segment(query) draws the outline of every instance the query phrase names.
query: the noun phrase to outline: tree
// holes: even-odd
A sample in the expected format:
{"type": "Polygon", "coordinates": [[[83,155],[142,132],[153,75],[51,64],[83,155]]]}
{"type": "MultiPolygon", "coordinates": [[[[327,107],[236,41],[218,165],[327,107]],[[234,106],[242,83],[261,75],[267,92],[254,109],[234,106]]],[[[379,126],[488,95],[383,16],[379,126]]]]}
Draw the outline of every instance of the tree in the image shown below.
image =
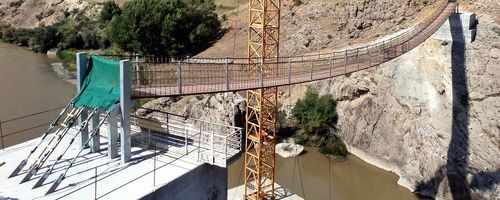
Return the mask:
{"type": "Polygon", "coordinates": [[[113,43],[124,50],[129,51],[160,56],[176,56],[189,51],[198,50],[206,46],[209,41],[213,40],[220,29],[220,23],[217,16],[214,11],[216,7],[212,0],[134,0],[125,4],[122,11],[121,15],[115,16],[111,21],[108,31],[108,37],[113,43]]]}
{"type": "Polygon", "coordinates": [[[329,128],[334,124],[337,118],[337,114],[335,109],[336,103],[333,99],[331,95],[323,95],[320,97],[315,89],[308,87],[304,98],[298,100],[295,106],[292,110],[292,114],[299,122],[299,126],[304,133],[311,134],[317,134],[321,135],[327,133],[329,128]]]}
{"type": "Polygon", "coordinates": [[[118,15],[122,12],[121,11],[117,4],[113,1],[108,1],[103,4],[103,9],[102,9],[100,14],[99,21],[101,24],[105,24],[109,22],[113,19],[113,17],[118,15]]]}

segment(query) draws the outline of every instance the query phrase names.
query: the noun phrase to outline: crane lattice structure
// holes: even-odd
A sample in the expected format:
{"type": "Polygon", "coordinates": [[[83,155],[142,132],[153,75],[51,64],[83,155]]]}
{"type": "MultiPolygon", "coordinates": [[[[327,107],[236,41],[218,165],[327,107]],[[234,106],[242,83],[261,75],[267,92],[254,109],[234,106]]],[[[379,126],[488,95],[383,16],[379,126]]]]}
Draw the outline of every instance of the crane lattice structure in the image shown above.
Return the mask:
{"type": "MultiPolygon", "coordinates": [[[[268,87],[255,90],[248,90],[246,93],[247,100],[246,105],[246,135],[245,158],[245,189],[244,198],[253,200],[266,199],[274,199],[275,159],[275,146],[277,114],[277,87],[268,87]]],[[[277,62],[279,61],[280,31],[280,18],[281,0],[249,0],[249,18],[248,41],[248,59],[249,67],[260,69],[261,73],[254,73],[253,76],[272,77],[277,75],[277,62]]],[[[254,72],[257,70],[248,70],[254,72]]]]}

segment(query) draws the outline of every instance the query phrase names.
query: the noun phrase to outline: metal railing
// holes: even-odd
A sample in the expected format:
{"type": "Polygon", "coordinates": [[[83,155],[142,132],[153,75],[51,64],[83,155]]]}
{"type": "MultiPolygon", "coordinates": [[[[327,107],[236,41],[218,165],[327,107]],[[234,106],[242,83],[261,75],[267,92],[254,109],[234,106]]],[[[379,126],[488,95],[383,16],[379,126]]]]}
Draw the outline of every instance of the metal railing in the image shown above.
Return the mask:
{"type": "Polygon", "coordinates": [[[148,148],[151,147],[162,149],[184,155],[198,162],[202,162],[223,167],[227,167],[242,150],[242,128],[218,124],[196,119],[190,119],[183,116],[177,115],[156,110],[149,110],[155,114],[150,114],[148,118],[132,116],[133,132],[133,140],[135,144],[148,148]]]}
{"type": "Polygon", "coordinates": [[[13,118],[6,120],[1,120],[0,118],[0,146],[3,151],[8,145],[6,144],[6,140],[7,138],[22,134],[26,134],[30,131],[45,127],[51,124],[51,121],[48,121],[44,122],[31,126],[27,128],[21,128],[20,130],[16,124],[17,123],[25,122],[31,120],[35,120],[46,114],[54,113],[55,114],[64,108],[66,106],[61,106],[59,107],[50,109],[18,117],[13,118]],[[9,129],[16,129],[14,130],[6,133],[5,130],[6,130],[6,126],[9,126],[9,129]]]}
{"type": "Polygon", "coordinates": [[[112,58],[128,59],[132,60],[132,98],[141,98],[201,94],[246,90],[290,85],[325,79],[343,75],[380,65],[405,53],[416,47],[433,34],[446,20],[455,9],[456,4],[443,0],[432,15],[414,27],[394,37],[362,47],[329,53],[286,57],[281,57],[272,61],[243,58],[193,58],[179,59],[132,55],[127,56],[103,55],[112,58]]]}

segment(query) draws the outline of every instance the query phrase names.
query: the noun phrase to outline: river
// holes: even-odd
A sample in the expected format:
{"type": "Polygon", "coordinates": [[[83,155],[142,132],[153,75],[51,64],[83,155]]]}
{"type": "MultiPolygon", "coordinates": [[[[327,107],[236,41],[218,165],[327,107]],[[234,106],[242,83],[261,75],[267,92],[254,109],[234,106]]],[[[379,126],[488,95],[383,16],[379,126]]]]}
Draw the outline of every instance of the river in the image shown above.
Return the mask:
{"type": "Polygon", "coordinates": [[[37,54],[17,46],[0,42],[0,115],[2,135],[4,135],[3,144],[0,144],[0,149],[3,145],[6,147],[40,136],[47,127],[44,126],[25,131],[22,130],[48,123],[52,119],[59,113],[56,111],[50,112],[9,122],[4,122],[13,119],[64,105],[69,101],[76,90],[72,84],[62,80],[56,76],[51,67],[51,63],[56,61],[43,54],[37,54]],[[11,136],[5,136],[12,134],[11,136]]]}
{"type": "MultiPolygon", "coordinates": [[[[303,198],[309,200],[373,200],[377,199],[384,200],[415,200],[419,199],[416,195],[412,193],[407,189],[398,185],[397,184],[398,177],[394,174],[375,167],[365,162],[353,155],[349,155],[347,160],[342,162],[338,162],[330,160],[325,156],[319,153],[318,149],[306,147],[304,153],[298,157],[294,158],[283,158],[277,155],[276,158],[276,182],[283,187],[288,189],[303,198]]],[[[243,156],[230,166],[228,174],[229,178],[229,189],[244,184],[243,165],[243,156]]],[[[238,199],[234,197],[228,197],[229,200],[238,199]]]]}
{"type": "MultiPolygon", "coordinates": [[[[397,176],[389,172],[384,171],[368,164],[356,157],[351,155],[347,161],[343,162],[330,161],[313,148],[306,148],[304,154],[296,158],[286,159],[276,156],[276,181],[282,186],[291,190],[303,198],[310,200],[325,200],[329,199],[352,200],[358,199],[413,200],[418,198],[406,189],[396,184],[397,176]]],[[[61,79],[52,71],[50,63],[57,61],[42,54],[36,54],[14,45],[0,43],[0,92],[1,96],[0,113],[0,120],[4,121],[53,108],[65,105],[71,98],[75,92],[75,86],[61,79]]],[[[3,136],[28,128],[47,123],[57,115],[56,111],[1,124],[1,128],[3,136]]],[[[40,136],[46,126],[31,130],[20,132],[11,136],[4,137],[5,146],[10,146],[40,136]]],[[[230,188],[243,184],[243,157],[229,167],[229,178],[228,183],[230,188]]]]}

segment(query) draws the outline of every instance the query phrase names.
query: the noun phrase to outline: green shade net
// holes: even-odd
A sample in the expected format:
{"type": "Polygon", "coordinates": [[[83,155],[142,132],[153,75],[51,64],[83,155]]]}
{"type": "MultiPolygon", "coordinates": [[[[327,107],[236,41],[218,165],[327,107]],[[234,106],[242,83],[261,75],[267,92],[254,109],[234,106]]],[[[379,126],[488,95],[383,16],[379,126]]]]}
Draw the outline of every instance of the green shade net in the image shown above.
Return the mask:
{"type": "Polygon", "coordinates": [[[99,109],[108,110],[120,100],[120,63],[116,61],[104,59],[97,56],[91,56],[89,64],[89,72],[82,85],[81,90],[74,103],[74,107],[99,108],[99,109]]]}

